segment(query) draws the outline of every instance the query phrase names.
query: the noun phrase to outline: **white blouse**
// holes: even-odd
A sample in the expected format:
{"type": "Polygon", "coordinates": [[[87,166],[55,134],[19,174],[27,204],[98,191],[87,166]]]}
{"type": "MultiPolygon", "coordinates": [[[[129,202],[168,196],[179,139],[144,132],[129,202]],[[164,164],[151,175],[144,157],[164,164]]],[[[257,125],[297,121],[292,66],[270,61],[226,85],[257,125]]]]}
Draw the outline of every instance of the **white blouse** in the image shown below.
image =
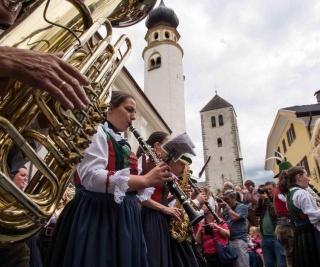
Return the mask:
{"type": "Polygon", "coordinates": [[[301,209],[304,214],[308,215],[310,221],[320,232],[320,209],[317,205],[316,200],[309,192],[298,187],[292,187],[294,188],[290,188],[290,191],[297,189],[302,189],[296,191],[293,196],[293,203],[297,208],[301,209]]]}
{"type": "MultiPolygon", "coordinates": [[[[109,155],[107,137],[102,127],[117,141],[120,141],[124,139],[121,135],[108,128],[108,122],[98,127],[97,132],[92,138],[92,142],[85,152],[84,157],[80,164],[78,165],[77,169],[82,185],[89,191],[114,194],[114,198],[115,202],[120,203],[122,202],[129,187],[128,182],[130,179],[130,169],[127,168],[117,171],[109,176],[109,183],[107,186],[108,179],[107,179],[109,172],[106,168],[108,164],[109,155]]],[[[140,194],[144,196],[144,190],[141,190],[140,194]]]]}

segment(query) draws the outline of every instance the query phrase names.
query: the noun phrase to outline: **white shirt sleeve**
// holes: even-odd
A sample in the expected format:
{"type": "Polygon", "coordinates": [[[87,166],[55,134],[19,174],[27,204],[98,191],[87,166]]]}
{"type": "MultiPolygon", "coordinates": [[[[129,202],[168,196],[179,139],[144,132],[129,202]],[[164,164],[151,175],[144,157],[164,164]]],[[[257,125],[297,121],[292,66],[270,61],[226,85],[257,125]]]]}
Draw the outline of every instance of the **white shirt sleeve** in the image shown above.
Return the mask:
{"type": "Polygon", "coordinates": [[[302,212],[308,215],[310,221],[320,232],[320,208],[317,206],[315,198],[309,194],[306,190],[299,190],[294,193],[293,198],[293,204],[298,208],[302,210],[302,212]]]}
{"type": "Polygon", "coordinates": [[[214,212],[216,209],[216,204],[217,206],[216,202],[212,196],[210,196],[208,200],[209,205],[212,209],[214,212]]]}
{"type": "Polygon", "coordinates": [[[200,208],[200,202],[195,198],[196,199],[192,199],[192,200],[197,207],[200,208]]]}
{"type": "Polygon", "coordinates": [[[108,163],[109,156],[108,149],[107,137],[101,126],[99,126],[96,134],[93,136],[91,145],[87,149],[84,155],[82,162],[78,165],[77,170],[82,184],[87,190],[97,192],[114,194],[114,198],[117,203],[121,203],[129,186],[128,187],[128,182],[130,178],[130,169],[126,168],[115,172],[115,173],[106,170],[108,163]],[[107,184],[109,174],[109,186],[107,184]]]}
{"type": "Polygon", "coordinates": [[[281,199],[281,201],[286,203],[286,196],[284,194],[280,194],[279,192],[278,197],[280,201],[281,199]]]}
{"type": "MultiPolygon", "coordinates": [[[[154,187],[150,187],[148,188],[137,190],[138,194],[137,195],[138,199],[142,202],[151,198],[151,197],[154,192],[155,188],[154,187]]],[[[138,162],[138,173],[140,174],[142,171],[142,157],[139,157],[138,162]]]]}
{"type": "MultiPolygon", "coordinates": [[[[170,207],[174,207],[177,200],[176,199],[175,197],[171,202],[168,203],[169,208],[170,207]]],[[[170,192],[168,196],[171,197],[172,195],[170,192]]]]}

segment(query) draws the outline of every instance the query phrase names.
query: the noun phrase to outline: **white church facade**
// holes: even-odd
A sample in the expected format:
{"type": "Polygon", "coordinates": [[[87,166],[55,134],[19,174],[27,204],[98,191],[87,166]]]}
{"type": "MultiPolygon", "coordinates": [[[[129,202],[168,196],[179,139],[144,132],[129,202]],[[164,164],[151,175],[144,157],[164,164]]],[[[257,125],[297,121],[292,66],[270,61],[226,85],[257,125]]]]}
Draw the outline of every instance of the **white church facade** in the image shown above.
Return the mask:
{"type": "MultiPolygon", "coordinates": [[[[174,11],[164,5],[162,0],[158,7],[152,10],[146,20],[147,31],[145,38],[147,44],[142,53],[144,61],[144,87],[143,92],[128,71],[124,68],[114,84],[114,89],[125,91],[134,95],[137,101],[137,115],[134,125],[146,140],[153,131],[166,131],[173,137],[186,131],[185,99],[183,66],[182,61],[184,52],[178,42],[180,38],[177,28],[179,21],[174,11]]],[[[222,187],[223,182],[231,181],[235,184],[242,184],[245,179],[235,110],[232,105],[217,95],[200,111],[202,133],[204,154],[204,162],[211,155],[211,159],[205,170],[206,185],[213,191],[222,187]]],[[[133,144],[133,152],[138,148],[138,144],[131,133],[126,133],[130,143],[133,144]]]]}

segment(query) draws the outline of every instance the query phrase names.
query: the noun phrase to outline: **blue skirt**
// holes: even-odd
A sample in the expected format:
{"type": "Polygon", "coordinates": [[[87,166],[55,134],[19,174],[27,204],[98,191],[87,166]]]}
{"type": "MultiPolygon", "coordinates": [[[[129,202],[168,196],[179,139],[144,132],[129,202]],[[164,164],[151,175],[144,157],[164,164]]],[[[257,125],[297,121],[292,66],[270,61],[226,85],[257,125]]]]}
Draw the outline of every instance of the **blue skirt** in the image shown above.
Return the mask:
{"type": "MultiPolygon", "coordinates": [[[[149,208],[143,207],[142,210],[142,215],[143,227],[145,235],[147,245],[148,253],[148,262],[150,267],[197,267],[199,266],[195,255],[190,244],[186,241],[178,242],[171,237],[170,228],[169,223],[170,225],[171,218],[163,213],[149,208]]],[[[164,202],[160,204],[165,205],[164,202]]]]}
{"type": "Polygon", "coordinates": [[[114,200],[114,195],[109,194],[84,191],[76,212],[69,235],[69,239],[67,243],[63,264],[62,266],[69,267],[91,266],[100,267],[148,267],[146,248],[141,222],[140,211],[138,206],[136,197],[134,193],[128,193],[121,204],[117,204],[114,200]]]}
{"type": "Polygon", "coordinates": [[[173,266],[178,267],[199,267],[199,265],[195,255],[192,249],[190,244],[186,241],[178,242],[171,237],[171,252],[172,256],[173,266]]]}
{"type": "Polygon", "coordinates": [[[66,204],[59,216],[53,231],[46,253],[45,258],[44,267],[54,267],[61,266],[65,255],[66,247],[74,218],[82,198],[84,188],[77,187],[75,195],[73,199],[66,204]]]}
{"type": "Polygon", "coordinates": [[[319,231],[311,224],[309,220],[299,220],[301,221],[295,222],[296,226],[294,235],[293,248],[293,267],[303,267],[320,266],[320,259],[318,243],[319,235],[319,231]]]}
{"type": "Polygon", "coordinates": [[[142,207],[142,213],[141,211],[142,218],[142,222],[148,253],[148,259],[149,267],[174,267],[172,262],[170,240],[169,225],[170,217],[163,213],[159,211],[146,207],[142,207]]]}

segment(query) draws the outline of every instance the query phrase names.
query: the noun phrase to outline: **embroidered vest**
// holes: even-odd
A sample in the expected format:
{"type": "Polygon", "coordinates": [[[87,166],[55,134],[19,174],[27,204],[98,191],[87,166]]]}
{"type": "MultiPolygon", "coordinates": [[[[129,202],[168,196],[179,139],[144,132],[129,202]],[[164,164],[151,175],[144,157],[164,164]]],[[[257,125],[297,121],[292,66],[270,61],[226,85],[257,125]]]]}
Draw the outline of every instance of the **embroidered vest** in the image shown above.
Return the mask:
{"type": "Polygon", "coordinates": [[[287,197],[287,203],[288,209],[290,213],[291,219],[295,222],[303,219],[307,219],[308,217],[307,215],[302,212],[302,210],[296,207],[293,202],[293,197],[295,192],[303,189],[296,189],[291,191],[287,197]]]}

